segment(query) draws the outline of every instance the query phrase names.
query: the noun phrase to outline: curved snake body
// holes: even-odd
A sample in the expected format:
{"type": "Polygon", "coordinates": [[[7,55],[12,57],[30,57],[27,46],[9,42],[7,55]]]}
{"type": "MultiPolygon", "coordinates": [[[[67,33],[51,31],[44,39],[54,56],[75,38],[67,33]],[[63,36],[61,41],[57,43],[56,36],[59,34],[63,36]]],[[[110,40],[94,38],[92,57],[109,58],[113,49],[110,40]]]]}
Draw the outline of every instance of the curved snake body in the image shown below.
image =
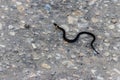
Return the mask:
{"type": "Polygon", "coordinates": [[[74,39],[70,39],[66,38],[66,33],[64,29],[60,27],[55,23],[53,23],[54,25],[55,26],[63,32],[63,39],[69,43],[73,43],[77,41],[78,40],[80,35],[85,34],[89,35],[93,37],[93,39],[90,44],[91,48],[97,53],[95,54],[99,54],[99,53],[95,48],[93,44],[95,42],[96,38],[94,34],[89,32],[83,31],[84,32],[79,32],[75,38],[74,39]]]}

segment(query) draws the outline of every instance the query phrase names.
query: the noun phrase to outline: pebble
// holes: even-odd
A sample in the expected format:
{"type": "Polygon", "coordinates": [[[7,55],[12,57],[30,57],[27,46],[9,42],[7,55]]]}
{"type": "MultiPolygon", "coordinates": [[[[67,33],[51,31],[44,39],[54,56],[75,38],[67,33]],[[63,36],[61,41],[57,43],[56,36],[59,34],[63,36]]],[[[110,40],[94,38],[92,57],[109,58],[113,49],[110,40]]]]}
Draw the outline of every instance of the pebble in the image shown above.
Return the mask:
{"type": "Polygon", "coordinates": [[[72,54],[71,53],[71,58],[76,58],[76,55],[72,54]]]}
{"type": "Polygon", "coordinates": [[[76,74],[73,74],[74,77],[80,78],[80,76],[76,74]]]}
{"type": "Polygon", "coordinates": [[[2,23],[0,23],[0,30],[2,30],[2,23]]]}
{"type": "Polygon", "coordinates": [[[36,49],[37,47],[33,42],[32,45],[33,49],[36,49]]]}
{"type": "Polygon", "coordinates": [[[2,15],[1,18],[4,19],[6,17],[2,15]]]}
{"type": "Polygon", "coordinates": [[[50,4],[46,4],[44,8],[45,10],[50,11],[51,9],[52,8],[50,4]]]}
{"type": "Polygon", "coordinates": [[[83,15],[82,11],[78,10],[75,11],[71,13],[73,14],[71,15],[76,16],[82,16],[83,15]]]}
{"type": "Polygon", "coordinates": [[[7,46],[0,44],[0,48],[1,47],[5,48],[7,46]]]}
{"type": "Polygon", "coordinates": [[[117,24],[117,19],[113,18],[112,17],[111,23],[115,24],[116,22],[117,24]]]}
{"type": "Polygon", "coordinates": [[[120,24],[117,24],[117,26],[120,30],[120,24]]]}
{"type": "Polygon", "coordinates": [[[36,53],[32,53],[33,59],[36,60],[40,59],[40,55],[36,53]]]}
{"type": "Polygon", "coordinates": [[[84,53],[80,53],[79,56],[82,57],[86,55],[84,53]]]}
{"type": "Polygon", "coordinates": [[[114,50],[118,50],[118,47],[114,46],[113,48],[114,50]]]}
{"type": "Polygon", "coordinates": [[[91,71],[93,75],[94,74],[95,76],[96,70],[92,69],[91,71]]]}
{"type": "Polygon", "coordinates": [[[100,22],[99,21],[97,18],[93,17],[92,16],[91,21],[94,23],[100,22]]]}
{"type": "Polygon", "coordinates": [[[66,66],[68,68],[77,69],[77,68],[72,61],[70,61],[66,60],[61,63],[66,66]]]}
{"type": "Polygon", "coordinates": [[[107,39],[105,39],[104,42],[109,42],[109,40],[107,39]]]}
{"type": "Polygon", "coordinates": [[[111,54],[109,52],[105,52],[104,54],[105,56],[109,56],[111,54]]]}
{"type": "Polygon", "coordinates": [[[29,78],[36,77],[37,75],[35,73],[31,72],[29,75],[29,78]]]}
{"type": "Polygon", "coordinates": [[[108,28],[110,29],[114,29],[115,27],[115,25],[109,25],[108,28]]]}
{"type": "Polygon", "coordinates": [[[91,5],[96,4],[94,3],[98,0],[90,0],[89,5],[91,5]]]}
{"type": "Polygon", "coordinates": [[[104,43],[106,47],[107,45],[107,47],[110,46],[110,43],[104,43]]]}
{"type": "Polygon", "coordinates": [[[99,16],[100,14],[99,10],[98,12],[97,10],[95,13],[96,16],[99,16]]]}
{"type": "Polygon", "coordinates": [[[15,27],[13,25],[9,25],[8,27],[9,29],[13,29],[15,27]]]}
{"type": "Polygon", "coordinates": [[[115,68],[113,70],[116,72],[120,75],[120,70],[119,70],[115,68]]]}
{"type": "Polygon", "coordinates": [[[7,11],[8,9],[8,7],[6,7],[3,9],[7,11]]]}
{"type": "Polygon", "coordinates": [[[110,36],[110,33],[106,32],[105,31],[105,36],[110,36]]]}
{"type": "Polygon", "coordinates": [[[59,58],[60,60],[62,56],[60,54],[56,54],[56,57],[54,57],[58,60],[59,58]]]}
{"type": "Polygon", "coordinates": [[[16,33],[12,31],[8,33],[12,36],[15,36],[16,33]]]}
{"type": "Polygon", "coordinates": [[[117,61],[118,61],[118,58],[116,54],[113,54],[113,56],[112,60],[117,61]]]}
{"type": "Polygon", "coordinates": [[[23,13],[25,9],[24,6],[20,5],[18,5],[17,8],[20,13],[23,13]]]}
{"type": "Polygon", "coordinates": [[[118,57],[113,57],[112,59],[117,62],[118,61],[118,57]]]}
{"type": "Polygon", "coordinates": [[[68,80],[65,78],[61,78],[63,79],[59,79],[62,80],[68,80]]]}
{"type": "Polygon", "coordinates": [[[113,1],[115,3],[119,1],[120,0],[110,0],[113,1]]]}
{"type": "Polygon", "coordinates": [[[16,2],[17,5],[22,5],[22,3],[20,2],[16,2]]]}
{"type": "Polygon", "coordinates": [[[102,39],[102,36],[98,35],[97,37],[100,39],[102,39]]]}
{"type": "Polygon", "coordinates": [[[25,24],[25,21],[23,20],[19,21],[23,24],[25,24]]]}
{"type": "Polygon", "coordinates": [[[51,66],[45,63],[42,63],[41,66],[42,68],[49,69],[51,68],[51,66]]]}
{"type": "Polygon", "coordinates": [[[97,80],[104,80],[104,78],[100,76],[97,76],[97,80]]]}
{"type": "Polygon", "coordinates": [[[71,24],[73,24],[78,21],[78,18],[72,16],[68,16],[67,20],[68,18],[68,23],[71,24]]]}

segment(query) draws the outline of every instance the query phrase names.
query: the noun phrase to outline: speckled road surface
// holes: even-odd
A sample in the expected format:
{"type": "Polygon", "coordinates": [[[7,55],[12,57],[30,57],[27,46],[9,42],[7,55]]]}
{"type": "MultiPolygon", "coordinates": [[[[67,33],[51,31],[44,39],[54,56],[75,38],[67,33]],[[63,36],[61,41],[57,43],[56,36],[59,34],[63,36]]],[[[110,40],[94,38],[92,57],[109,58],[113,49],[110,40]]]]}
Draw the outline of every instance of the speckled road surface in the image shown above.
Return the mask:
{"type": "Polygon", "coordinates": [[[0,0],[0,80],[120,80],[120,0],[0,0]],[[97,38],[94,45],[101,55],[94,55],[94,51],[90,48],[90,43],[92,39],[91,37],[86,35],[82,35],[78,41],[72,44],[65,42],[62,38],[62,32],[56,29],[52,22],[58,23],[57,24],[66,30],[67,34],[67,38],[72,39],[81,31],[86,31],[94,33],[97,38]]]}

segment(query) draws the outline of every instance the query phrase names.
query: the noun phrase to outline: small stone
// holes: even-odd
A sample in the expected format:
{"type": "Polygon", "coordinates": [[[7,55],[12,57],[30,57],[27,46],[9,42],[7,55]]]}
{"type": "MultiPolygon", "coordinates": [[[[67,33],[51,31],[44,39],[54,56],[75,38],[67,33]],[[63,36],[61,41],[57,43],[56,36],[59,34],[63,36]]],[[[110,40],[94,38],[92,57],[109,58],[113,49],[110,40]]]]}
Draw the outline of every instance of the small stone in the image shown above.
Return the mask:
{"type": "Polygon", "coordinates": [[[36,49],[37,47],[33,42],[32,45],[33,49],[36,49]]]}
{"type": "Polygon", "coordinates": [[[62,56],[60,54],[56,54],[56,57],[54,57],[58,60],[59,58],[60,60],[62,56]]]}
{"type": "Polygon", "coordinates": [[[118,61],[118,56],[115,54],[113,54],[113,56],[112,60],[117,61],[118,61]]]}
{"type": "Polygon", "coordinates": [[[91,71],[95,76],[96,71],[97,70],[92,69],[91,71]]]}
{"type": "Polygon", "coordinates": [[[72,75],[75,77],[80,78],[80,75],[74,74],[72,75]]]}
{"type": "Polygon", "coordinates": [[[18,5],[17,8],[20,13],[24,12],[25,8],[21,5],[18,5]]]}
{"type": "Polygon", "coordinates": [[[120,0],[111,0],[112,2],[116,3],[120,0]]]}
{"type": "Polygon", "coordinates": [[[86,55],[84,53],[80,53],[79,56],[82,57],[86,55]]]}
{"type": "Polygon", "coordinates": [[[113,57],[117,57],[117,55],[115,54],[113,54],[113,57]]]}
{"type": "Polygon", "coordinates": [[[68,80],[65,78],[61,79],[59,80],[68,80]]]}
{"type": "Polygon", "coordinates": [[[101,45],[99,48],[100,51],[103,51],[103,47],[101,45]]]}
{"type": "Polygon", "coordinates": [[[45,10],[50,11],[51,9],[52,8],[50,4],[46,4],[44,8],[45,10]]]}
{"type": "Polygon", "coordinates": [[[46,69],[50,69],[51,67],[51,66],[45,63],[42,63],[41,66],[42,67],[46,69]]]}
{"type": "Polygon", "coordinates": [[[95,13],[96,16],[99,16],[100,14],[99,10],[98,12],[97,10],[95,13]]]}
{"type": "Polygon", "coordinates": [[[62,64],[66,66],[68,67],[66,68],[70,68],[77,69],[77,68],[72,61],[65,60],[67,61],[63,61],[62,64]]]}
{"type": "Polygon", "coordinates": [[[24,24],[25,24],[25,21],[23,20],[19,21],[24,24]]]}
{"type": "Polygon", "coordinates": [[[120,70],[119,70],[115,68],[113,70],[116,72],[120,75],[120,70]]]}
{"type": "Polygon", "coordinates": [[[1,47],[5,48],[7,46],[0,44],[0,48],[1,47]]]}
{"type": "Polygon", "coordinates": [[[109,42],[109,40],[107,39],[105,39],[104,42],[109,42]]]}
{"type": "Polygon", "coordinates": [[[100,39],[102,39],[102,36],[98,35],[100,36],[96,36],[100,39]]]}
{"type": "Polygon", "coordinates": [[[112,59],[117,62],[118,61],[118,57],[113,57],[112,59]]]}
{"type": "Polygon", "coordinates": [[[13,25],[9,25],[8,27],[9,29],[13,29],[15,27],[13,25]]]}
{"type": "Polygon", "coordinates": [[[17,5],[21,5],[23,3],[20,2],[16,2],[17,5]]]}
{"type": "Polygon", "coordinates": [[[104,80],[104,78],[100,76],[97,76],[97,80],[104,80]]]}
{"type": "Polygon", "coordinates": [[[77,16],[82,16],[84,14],[79,10],[77,10],[73,12],[72,11],[72,15],[77,16]]]}
{"type": "Polygon", "coordinates": [[[2,30],[2,23],[0,23],[0,30],[2,30]]]}
{"type": "Polygon", "coordinates": [[[72,58],[76,58],[76,55],[72,54],[71,57],[72,58]]]}
{"type": "Polygon", "coordinates": [[[117,24],[117,26],[120,30],[120,24],[117,24]]]}
{"type": "Polygon", "coordinates": [[[104,54],[105,56],[109,56],[111,54],[109,52],[105,52],[104,54]]]}
{"type": "Polygon", "coordinates": [[[93,23],[97,23],[99,20],[97,18],[93,17],[91,19],[93,23]]]}
{"type": "Polygon", "coordinates": [[[98,0],[90,0],[89,5],[91,5],[96,4],[94,3],[98,0]]]}
{"type": "Polygon", "coordinates": [[[32,71],[29,75],[29,78],[32,78],[38,76],[34,73],[32,71]]]}
{"type": "Polygon", "coordinates": [[[71,24],[72,24],[78,21],[78,19],[72,16],[68,16],[68,23],[71,24]]]}
{"type": "Polygon", "coordinates": [[[47,59],[53,58],[51,57],[53,56],[49,54],[48,56],[47,54],[47,59]]]}
{"type": "Polygon", "coordinates": [[[33,59],[36,60],[40,59],[40,55],[39,55],[36,53],[32,53],[33,59]]]}
{"type": "Polygon", "coordinates": [[[8,7],[6,7],[3,9],[7,11],[8,9],[8,7]]]}
{"type": "Polygon", "coordinates": [[[111,23],[115,24],[116,22],[117,24],[117,19],[113,18],[111,21],[111,23]]]}
{"type": "Polygon", "coordinates": [[[113,48],[114,50],[118,50],[118,47],[114,46],[113,48]]]}
{"type": "Polygon", "coordinates": [[[104,42],[105,46],[110,46],[110,43],[105,43],[104,42]]]}
{"type": "Polygon", "coordinates": [[[6,17],[2,15],[1,18],[4,19],[6,17]]]}
{"type": "Polygon", "coordinates": [[[105,33],[106,36],[110,36],[110,33],[106,32],[105,33]]]}
{"type": "Polygon", "coordinates": [[[8,33],[12,36],[15,36],[15,32],[12,31],[8,33]]]}
{"type": "Polygon", "coordinates": [[[104,66],[103,65],[103,69],[106,70],[108,68],[104,66]]]}
{"type": "Polygon", "coordinates": [[[114,29],[115,27],[115,25],[109,25],[109,27],[108,25],[109,29],[114,29]]]}

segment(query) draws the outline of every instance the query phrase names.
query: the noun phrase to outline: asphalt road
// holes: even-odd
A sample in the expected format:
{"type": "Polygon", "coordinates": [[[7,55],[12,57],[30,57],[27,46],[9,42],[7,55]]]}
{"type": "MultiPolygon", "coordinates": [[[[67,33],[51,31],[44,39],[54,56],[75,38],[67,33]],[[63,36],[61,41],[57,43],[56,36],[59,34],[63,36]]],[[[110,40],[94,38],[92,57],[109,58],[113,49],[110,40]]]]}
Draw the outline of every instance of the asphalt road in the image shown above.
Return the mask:
{"type": "Polygon", "coordinates": [[[0,0],[0,80],[120,80],[120,0],[0,0]],[[66,32],[67,38],[72,39],[81,31],[87,31],[92,33],[96,36],[96,40],[94,44],[95,47],[100,54],[101,55],[93,55],[96,53],[90,48],[90,43],[92,39],[89,35],[82,35],[77,42],[73,43],[68,43],[63,40],[61,31],[55,28],[53,24],[55,21],[60,27],[64,28],[66,32]]]}

